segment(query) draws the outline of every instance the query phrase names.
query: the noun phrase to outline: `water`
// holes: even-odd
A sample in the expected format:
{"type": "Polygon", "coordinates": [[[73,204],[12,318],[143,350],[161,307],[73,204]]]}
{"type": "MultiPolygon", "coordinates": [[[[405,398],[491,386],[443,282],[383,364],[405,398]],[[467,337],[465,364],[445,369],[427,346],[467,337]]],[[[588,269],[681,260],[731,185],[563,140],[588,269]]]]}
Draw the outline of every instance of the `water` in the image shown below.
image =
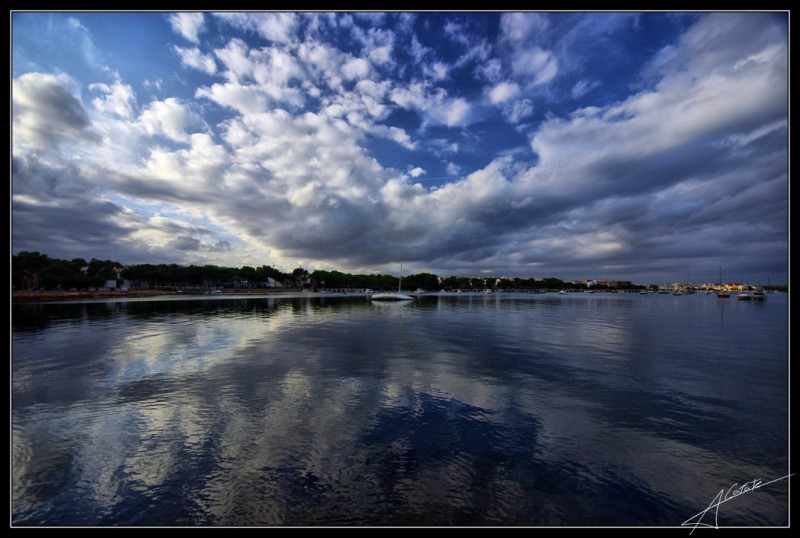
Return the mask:
{"type": "MultiPolygon", "coordinates": [[[[755,479],[773,482],[720,505],[719,526],[783,526],[788,524],[788,330],[788,295],[772,293],[763,304],[703,295],[573,294],[463,294],[423,296],[410,303],[376,305],[362,296],[227,297],[12,305],[12,524],[17,526],[122,525],[320,526],[324,525],[677,526],[708,507],[719,492],[755,479]]],[[[702,521],[714,525],[713,510],[702,521]]]]}

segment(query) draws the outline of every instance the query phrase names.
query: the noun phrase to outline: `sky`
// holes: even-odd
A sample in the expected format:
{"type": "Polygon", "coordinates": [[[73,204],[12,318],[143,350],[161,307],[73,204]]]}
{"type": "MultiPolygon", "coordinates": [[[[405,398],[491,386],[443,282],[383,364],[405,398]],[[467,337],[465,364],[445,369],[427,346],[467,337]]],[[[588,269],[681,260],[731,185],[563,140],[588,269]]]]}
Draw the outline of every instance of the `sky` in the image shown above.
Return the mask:
{"type": "Polygon", "coordinates": [[[789,283],[788,12],[236,12],[11,12],[11,235],[12,253],[35,250],[54,258],[109,259],[127,264],[156,263],[320,269],[359,273],[433,273],[441,275],[628,280],[641,283],[725,281],[789,283]]]}

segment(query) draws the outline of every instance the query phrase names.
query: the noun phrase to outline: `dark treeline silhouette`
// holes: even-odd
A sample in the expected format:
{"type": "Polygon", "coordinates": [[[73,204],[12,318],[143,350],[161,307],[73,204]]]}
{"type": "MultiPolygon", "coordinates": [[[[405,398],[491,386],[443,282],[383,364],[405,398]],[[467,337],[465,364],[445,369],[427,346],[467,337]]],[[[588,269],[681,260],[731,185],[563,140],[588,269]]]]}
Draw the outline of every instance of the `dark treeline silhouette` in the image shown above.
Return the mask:
{"type": "MultiPolygon", "coordinates": [[[[404,290],[487,290],[497,291],[520,290],[558,290],[583,287],[554,278],[511,278],[447,276],[443,278],[431,273],[412,274],[399,278],[391,275],[377,274],[353,274],[336,271],[316,270],[310,273],[300,266],[288,274],[270,266],[230,268],[212,265],[142,264],[127,266],[117,261],[92,259],[88,262],[80,257],[70,260],[54,259],[38,252],[20,252],[12,257],[12,289],[74,289],[81,290],[126,284],[130,289],[205,290],[220,288],[237,289],[250,288],[356,289],[397,290],[401,285],[404,290]]],[[[631,285],[626,287],[637,289],[641,287],[631,285]]],[[[604,289],[603,285],[593,289],[604,289]]]]}

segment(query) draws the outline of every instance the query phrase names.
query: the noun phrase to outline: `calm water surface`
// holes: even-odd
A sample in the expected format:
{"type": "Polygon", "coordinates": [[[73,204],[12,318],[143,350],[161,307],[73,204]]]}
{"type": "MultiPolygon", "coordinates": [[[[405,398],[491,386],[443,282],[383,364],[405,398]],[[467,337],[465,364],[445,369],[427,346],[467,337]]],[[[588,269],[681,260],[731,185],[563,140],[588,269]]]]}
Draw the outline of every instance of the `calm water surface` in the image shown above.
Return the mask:
{"type": "MultiPolygon", "coordinates": [[[[707,507],[721,490],[759,478],[764,483],[788,475],[788,295],[771,293],[764,303],[717,299],[714,295],[534,294],[431,295],[403,304],[371,304],[364,296],[227,297],[12,305],[12,525],[259,525],[312,526],[321,525],[678,526],[707,507]]],[[[738,496],[719,507],[719,526],[787,526],[789,478],[738,496]]],[[[714,525],[713,510],[702,522],[714,525]]]]}

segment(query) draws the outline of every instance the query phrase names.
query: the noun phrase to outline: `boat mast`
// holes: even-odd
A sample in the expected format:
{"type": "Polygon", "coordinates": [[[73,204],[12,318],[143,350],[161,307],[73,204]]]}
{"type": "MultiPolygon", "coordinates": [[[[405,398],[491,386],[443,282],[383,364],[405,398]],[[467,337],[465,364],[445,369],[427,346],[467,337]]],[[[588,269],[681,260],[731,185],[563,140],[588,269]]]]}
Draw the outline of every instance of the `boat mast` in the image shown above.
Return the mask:
{"type": "Polygon", "coordinates": [[[401,293],[402,289],[401,287],[402,281],[402,262],[400,265],[400,274],[398,286],[398,293],[401,293]]]}

